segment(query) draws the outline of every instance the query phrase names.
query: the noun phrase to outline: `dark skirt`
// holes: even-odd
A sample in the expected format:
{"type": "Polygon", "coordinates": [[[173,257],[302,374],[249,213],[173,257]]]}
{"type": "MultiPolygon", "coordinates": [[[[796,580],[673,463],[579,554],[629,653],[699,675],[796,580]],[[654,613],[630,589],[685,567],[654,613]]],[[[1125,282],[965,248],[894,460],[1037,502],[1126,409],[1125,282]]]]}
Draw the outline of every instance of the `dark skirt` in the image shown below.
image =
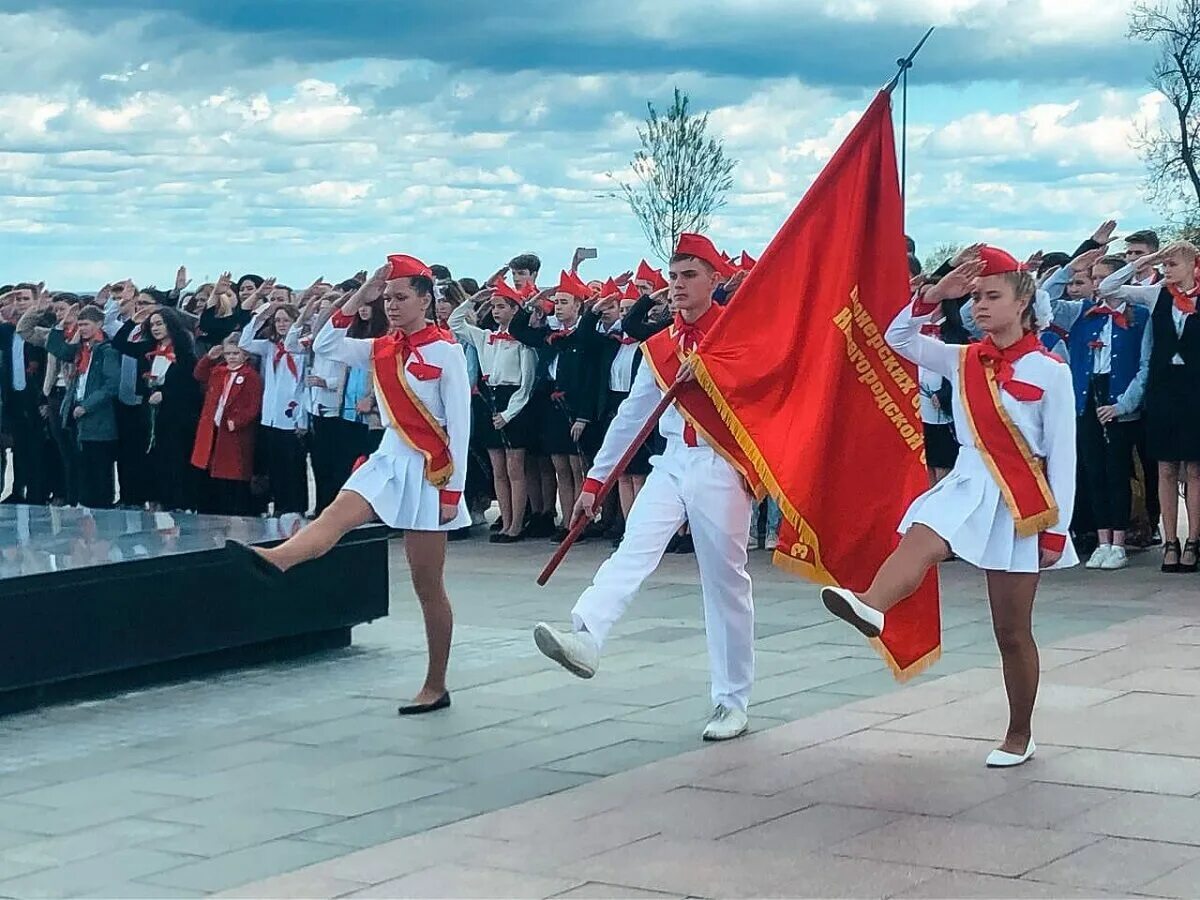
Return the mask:
{"type": "Polygon", "coordinates": [[[923,423],[925,446],[926,462],[929,467],[948,470],[953,468],[957,459],[960,445],[957,441],[952,424],[937,424],[923,423]]]}
{"type": "Polygon", "coordinates": [[[1147,448],[1151,458],[1165,462],[1200,462],[1200,394],[1195,390],[1196,377],[1186,366],[1172,365],[1166,368],[1162,376],[1152,380],[1147,389],[1145,415],[1147,435],[1147,448]]]}
{"type": "Polygon", "coordinates": [[[563,400],[556,400],[547,392],[542,403],[538,443],[541,455],[560,455],[577,456],[581,455],[581,448],[571,437],[571,420],[568,416],[563,400]]]}
{"type": "Polygon", "coordinates": [[[530,404],[526,404],[519,414],[502,429],[496,429],[493,423],[493,418],[496,413],[506,409],[513,395],[520,389],[516,385],[503,385],[492,387],[485,385],[480,388],[480,402],[475,405],[478,411],[475,422],[482,446],[488,449],[529,449],[532,439],[529,426],[530,420],[530,404]]]}

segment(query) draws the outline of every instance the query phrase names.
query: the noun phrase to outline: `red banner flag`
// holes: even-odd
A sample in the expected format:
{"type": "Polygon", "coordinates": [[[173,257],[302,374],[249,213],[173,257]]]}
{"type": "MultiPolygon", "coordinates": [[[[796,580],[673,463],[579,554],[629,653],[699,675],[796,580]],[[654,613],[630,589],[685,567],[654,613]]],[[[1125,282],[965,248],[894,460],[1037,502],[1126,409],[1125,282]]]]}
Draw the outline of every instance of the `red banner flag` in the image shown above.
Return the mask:
{"type": "MultiPolygon", "coordinates": [[[[883,337],[888,324],[909,297],[909,279],[889,93],[881,92],[822,172],[756,264],[698,351],[697,377],[784,514],[774,563],[819,583],[863,592],[899,539],[896,529],[910,502],[927,487],[916,367],[891,351],[883,337]]],[[[916,593],[888,611],[884,633],[872,642],[901,681],[921,672],[940,657],[940,616],[937,575],[932,571],[916,593]]]]}

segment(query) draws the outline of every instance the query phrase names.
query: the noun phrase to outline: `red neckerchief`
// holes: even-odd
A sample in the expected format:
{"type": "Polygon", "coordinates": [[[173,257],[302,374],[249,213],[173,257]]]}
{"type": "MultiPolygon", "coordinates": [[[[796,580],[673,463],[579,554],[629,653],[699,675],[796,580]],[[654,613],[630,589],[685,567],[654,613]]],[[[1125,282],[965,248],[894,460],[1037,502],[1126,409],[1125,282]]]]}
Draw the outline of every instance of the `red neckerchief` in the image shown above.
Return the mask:
{"type": "Polygon", "coordinates": [[[426,363],[418,348],[430,344],[446,340],[446,333],[437,326],[430,324],[419,330],[411,333],[397,331],[377,339],[394,348],[394,352],[405,364],[411,358],[415,359],[414,365],[408,368],[421,380],[427,380],[442,372],[439,368],[426,363]]]}
{"type": "Polygon", "coordinates": [[[275,341],[275,349],[273,361],[273,367],[277,372],[279,364],[282,360],[286,360],[287,366],[294,379],[298,379],[298,370],[293,355],[286,350],[283,340],[275,341]]]}
{"type": "Polygon", "coordinates": [[[489,334],[487,343],[491,345],[498,343],[511,342],[516,342],[516,339],[506,330],[499,330],[489,334]]]}
{"type": "Polygon", "coordinates": [[[1124,311],[1119,311],[1104,303],[1100,303],[1088,310],[1085,316],[1107,316],[1111,317],[1114,323],[1122,329],[1127,329],[1129,325],[1128,317],[1124,311]]]}
{"type": "Polygon", "coordinates": [[[1014,374],[1014,363],[1024,356],[1041,350],[1041,346],[1035,334],[1027,333],[1013,345],[1002,349],[997,347],[990,336],[984,338],[978,345],[978,359],[986,366],[994,370],[997,385],[1017,400],[1029,402],[1039,400],[1044,394],[1043,389],[1033,384],[1017,381],[1014,374]]]}
{"type": "Polygon", "coordinates": [[[573,334],[578,325],[578,321],[568,328],[564,327],[563,329],[551,332],[547,338],[547,343],[551,345],[557,341],[567,337],[573,334]]]}
{"type": "Polygon", "coordinates": [[[620,332],[612,332],[607,335],[610,339],[617,341],[622,345],[630,345],[640,343],[637,339],[628,336],[620,332]]]}
{"type": "Polygon", "coordinates": [[[672,333],[676,336],[678,344],[685,353],[696,348],[702,341],[704,337],[720,317],[722,308],[714,303],[695,323],[687,323],[679,313],[675,315],[672,327],[672,333]]]}
{"type": "Polygon", "coordinates": [[[80,349],[77,355],[76,362],[76,370],[79,375],[85,374],[88,370],[92,356],[94,342],[84,341],[80,345],[80,349]]]}
{"type": "Polygon", "coordinates": [[[941,327],[932,323],[926,323],[921,326],[920,331],[921,335],[932,337],[937,339],[941,339],[941,327]]]}
{"type": "Polygon", "coordinates": [[[1175,284],[1167,284],[1168,290],[1172,296],[1175,308],[1185,315],[1190,315],[1195,313],[1197,309],[1197,295],[1200,294],[1200,281],[1191,291],[1185,292],[1175,284]]]}
{"type": "Polygon", "coordinates": [[[145,358],[152,364],[156,357],[162,357],[168,360],[169,362],[174,363],[176,358],[173,346],[169,341],[165,340],[159,342],[152,350],[145,354],[145,358]]]}

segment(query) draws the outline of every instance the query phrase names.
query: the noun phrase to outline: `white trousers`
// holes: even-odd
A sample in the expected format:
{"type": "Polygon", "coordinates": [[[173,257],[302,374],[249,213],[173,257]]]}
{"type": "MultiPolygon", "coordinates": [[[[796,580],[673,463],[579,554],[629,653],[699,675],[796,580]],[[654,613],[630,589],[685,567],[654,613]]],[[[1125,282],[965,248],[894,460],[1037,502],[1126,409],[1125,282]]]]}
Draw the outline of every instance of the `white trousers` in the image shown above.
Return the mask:
{"type": "Polygon", "coordinates": [[[573,611],[575,628],[585,627],[601,646],[647,577],[656,569],[670,540],[686,520],[692,535],[700,575],[710,667],[712,703],[746,711],[754,675],[754,615],[751,581],[745,570],[753,502],[739,474],[709,447],[683,449],[656,464],[631,508],[622,541],[613,555],[599,568],[590,587],[580,597],[573,611]]]}

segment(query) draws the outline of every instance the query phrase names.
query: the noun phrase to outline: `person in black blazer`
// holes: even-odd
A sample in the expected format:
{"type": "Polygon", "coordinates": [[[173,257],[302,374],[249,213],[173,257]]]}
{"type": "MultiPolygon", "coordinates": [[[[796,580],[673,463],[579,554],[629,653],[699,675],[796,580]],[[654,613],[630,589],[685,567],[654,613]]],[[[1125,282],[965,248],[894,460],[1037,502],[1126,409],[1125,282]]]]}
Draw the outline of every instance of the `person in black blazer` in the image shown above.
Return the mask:
{"type": "Polygon", "coordinates": [[[150,500],[159,508],[165,510],[186,510],[196,508],[195,486],[196,476],[190,461],[203,395],[193,375],[196,363],[193,339],[181,315],[173,308],[158,306],[146,316],[140,314],[123,325],[113,338],[113,345],[124,355],[147,362],[146,371],[138,387],[148,419],[149,440],[145,449],[147,469],[150,475],[150,500]],[[147,322],[148,337],[137,341],[129,340],[140,316],[147,322]]]}
{"type": "Polygon", "coordinates": [[[49,498],[49,488],[45,463],[55,452],[51,445],[46,423],[39,411],[43,396],[42,388],[46,363],[46,349],[26,343],[16,332],[15,321],[32,307],[41,289],[40,285],[24,283],[15,286],[9,296],[11,320],[0,323],[0,431],[10,438],[13,450],[13,489],[5,502],[15,503],[46,504],[49,498]]]}
{"type": "Polygon", "coordinates": [[[548,378],[549,402],[541,408],[541,449],[551,457],[557,478],[559,503],[563,516],[563,525],[553,539],[559,542],[566,534],[569,517],[583,484],[585,466],[581,446],[586,430],[599,420],[600,412],[598,379],[604,374],[595,369],[595,345],[604,339],[597,331],[598,316],[591,309],[583,310],[587,287],[564,278],[551,294],[559,328],[553,328],[544,321],[544,312],[540,305],[545,293],[538,295],[514,316],[509,331],[519,341],[539,351],[548,378]]]}
{"type": "Polygon", "coordinates": [[[54,326],[47,339],[47,350],[65,364],[71,364],[69,380],[61,409],[57,411],[72,437],[71,444],[79,455],[76,464],[79,481],[79,497],[81,505],[94,509],[112,508],[114,501],[114,472],[117,443],[116,403],[121,371],[119,354],[105,338],[102,328],[104,316],[99,309],[89,306],[79,312],[73,337],[69,342],[64,333],[64,323],[54,326]]]}

